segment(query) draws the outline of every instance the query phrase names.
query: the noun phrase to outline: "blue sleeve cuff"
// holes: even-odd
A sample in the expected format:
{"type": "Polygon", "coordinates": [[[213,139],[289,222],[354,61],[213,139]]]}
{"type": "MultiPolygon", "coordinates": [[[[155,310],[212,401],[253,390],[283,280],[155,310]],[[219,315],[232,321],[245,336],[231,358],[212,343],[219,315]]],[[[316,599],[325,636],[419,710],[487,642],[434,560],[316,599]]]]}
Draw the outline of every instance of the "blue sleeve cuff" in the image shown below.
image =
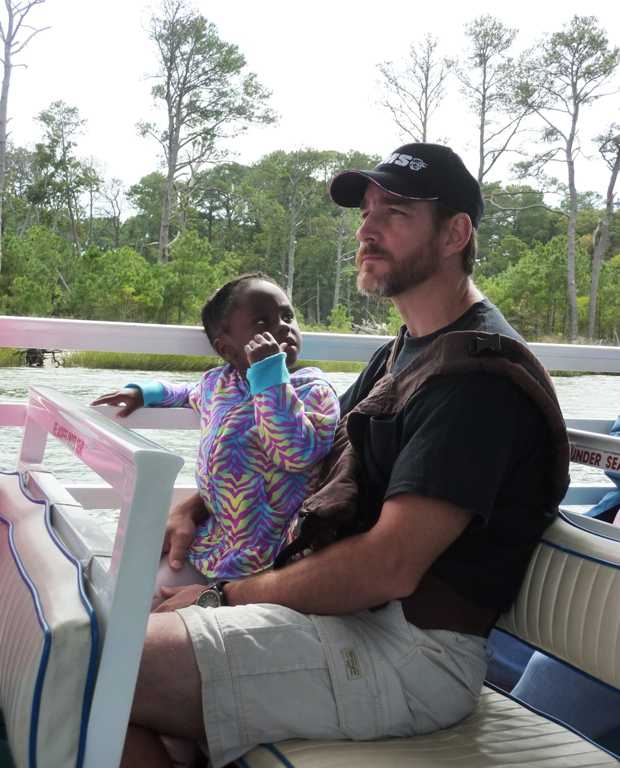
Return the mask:
{"type": "Polygon", "coordinates": [[[143,395],[144,407],[147,407],[158,404],[165,398],[165,392],[163,384],[157,381],[147,380],[141,384],[129,383],[124,386],[127,388],[140,388],[143,395]]]}
{"type": "Polygon", "coordinates": [[[282,384],[288,384],[290,381],[290,376],[286,366],[286,354],[282,352],[271,356],[250,366],[247,372],[247,379],[250,386],[250,392],[253,396],[259,394],[270,387],[282,384]]]}

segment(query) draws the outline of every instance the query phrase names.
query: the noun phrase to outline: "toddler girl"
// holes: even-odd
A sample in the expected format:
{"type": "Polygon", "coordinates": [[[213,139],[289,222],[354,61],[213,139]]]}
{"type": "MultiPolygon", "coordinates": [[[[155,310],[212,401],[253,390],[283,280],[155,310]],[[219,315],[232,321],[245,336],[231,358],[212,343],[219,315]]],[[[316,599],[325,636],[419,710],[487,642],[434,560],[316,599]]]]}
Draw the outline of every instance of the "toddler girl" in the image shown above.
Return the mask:
{"type": "MultiPolygon", "coordinates": [[[[289,369],[298,361],[302,337],[289,299],[274,281],[260,273],[237,277],[218,289],[202,308],[202,322],[212,346],[227,364],[205,373],[197,384],[172,385],[163,381],[147,381],[100,397],[91,404],[126,405],[118,414],[123,417],[140,407],[192,406],[200,416],[200,441],[196,469],[196,482],[208,516],[188,550],[187,559],[207,580],[234,579],[269,568],[284,540],[287,523],[316,486],[322,458],[329,452],[339,416],[339,405],[336,393],[318,368],[303,368],[291,374],[289,369]]],[[[167,580],[160,575],[157,583],[176,586],[179,580],[167,580]]]]}

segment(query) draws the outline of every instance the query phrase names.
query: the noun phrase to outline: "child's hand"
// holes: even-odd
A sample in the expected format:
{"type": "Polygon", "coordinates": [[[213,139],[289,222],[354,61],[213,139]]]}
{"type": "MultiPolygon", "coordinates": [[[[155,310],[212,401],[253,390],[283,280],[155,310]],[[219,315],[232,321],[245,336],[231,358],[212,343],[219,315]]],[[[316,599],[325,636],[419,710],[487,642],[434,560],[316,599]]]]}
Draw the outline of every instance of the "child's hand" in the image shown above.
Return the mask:
{"type": "Polygon", "coordinates": [[[126,417],[144,405],[144,401],[142,391],[139,387],[134,388],[128,387],[101,396],[89,404],[92,406],[99,405],[124,406],[116,415],[117,419],[126,417]]]}
{"type": "Polygon", "coordinates": [[[257,334],[244,348],[250,366],[260,361],[284,351],[288,348],[288,344],[279,345],[271,333],[267,332],[263,334],[257,334]]]}

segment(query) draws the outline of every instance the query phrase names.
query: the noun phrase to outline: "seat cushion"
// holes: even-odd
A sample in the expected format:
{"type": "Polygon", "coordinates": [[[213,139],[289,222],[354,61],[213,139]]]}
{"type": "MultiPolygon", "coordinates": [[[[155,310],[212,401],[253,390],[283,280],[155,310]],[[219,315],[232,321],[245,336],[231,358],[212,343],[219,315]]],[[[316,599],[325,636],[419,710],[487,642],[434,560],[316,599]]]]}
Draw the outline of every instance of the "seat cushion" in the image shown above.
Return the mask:
{"type": "Polygon", "coordinates": [[[82,761],[92,683],[97,656],[97,624],[95,615],[83,589],[81,564],[68,552],[51,527],[49,503],[31,499],[26,491],[20,473],[0,473],[0,699],[13,758],[17,768],[32,768],[43,765],[47,768],[79,768],[82,761]]]}
{"type": "Polygon", "coordinates": [[[367,768],[453,768],[458,765],[468,768],[491,768],[523,766],[546,768],[590,768],[594,766],[618,766],[619,762],[607,753],[561,725],[531,711],[507,696],[485,687],[478,705],[471,714],[454,726],[432,734],[410,738],[382,740],[373,742],[292,740],[276,744],[256,747],[238,762],[244,768],[367,768]]]}

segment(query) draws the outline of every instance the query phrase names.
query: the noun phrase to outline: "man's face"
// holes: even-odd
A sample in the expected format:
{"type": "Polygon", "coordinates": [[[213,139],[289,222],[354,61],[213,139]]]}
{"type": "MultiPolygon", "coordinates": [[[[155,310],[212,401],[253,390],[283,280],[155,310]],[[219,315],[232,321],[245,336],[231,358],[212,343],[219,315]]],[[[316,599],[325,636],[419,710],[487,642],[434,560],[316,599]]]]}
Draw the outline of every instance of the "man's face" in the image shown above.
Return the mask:
{"type": "Polygon", "coordinates": [[[408,200],[389,194],[373,183],[369,181],[360,209],[363,222],[356,235],[361,244],[356,259],[358,273],[357,286],[362,293],[388,297],[396,296],[427,281],[437,273],[440,263],[438,240],[439,234],[432,211],[432,202],[408,200]]]}

